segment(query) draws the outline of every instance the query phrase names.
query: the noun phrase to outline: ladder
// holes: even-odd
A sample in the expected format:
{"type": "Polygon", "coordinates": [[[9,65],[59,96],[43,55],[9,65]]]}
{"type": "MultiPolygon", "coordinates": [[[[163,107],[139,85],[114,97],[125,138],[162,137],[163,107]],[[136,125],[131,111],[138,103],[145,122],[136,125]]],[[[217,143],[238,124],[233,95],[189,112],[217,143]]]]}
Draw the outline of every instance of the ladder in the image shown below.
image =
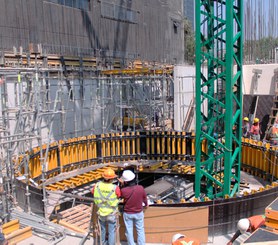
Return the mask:
{"type": "Polygon", "coordinates": [[[273,98],[273,103],[269,117],[269,121],[266,128],[266,133],[264,139],[264,140],[267,139],[269,133],[271,128],[273,125],[275,121],[278,117],[278,69],[277,67],[274,71],[275,87],[275,94],[273,98]]]}

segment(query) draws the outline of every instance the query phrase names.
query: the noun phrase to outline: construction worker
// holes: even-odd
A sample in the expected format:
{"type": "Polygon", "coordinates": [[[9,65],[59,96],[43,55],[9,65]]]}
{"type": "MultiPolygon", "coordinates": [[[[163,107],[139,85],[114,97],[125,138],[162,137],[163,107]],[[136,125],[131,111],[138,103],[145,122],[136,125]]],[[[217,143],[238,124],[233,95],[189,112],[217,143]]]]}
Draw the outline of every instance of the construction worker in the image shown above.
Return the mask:
{"type": "Polygon", "coordinates": [[[249,119],[248,117],[244,117],[243,121],[242,130],[242,136],[245,138],[249,138],[249,134],[250,128],[249,119]]]}
{"type": "Polygon", "coordinates": [[[269,141],[271,145],[276,145],[274,146],[278,145],[278,119],[277,117],[273,125],[269,130],[268,132],[269,141]]]}
{"type": "Polygon", "coordinates": [[[257,118],[255,118],[253,122],[253,125],[251,126],[250,133],[251,139],[258,141],[260,140],[261,128],[260,130],[259,119],[257,118]]]}
{"type": "Polygon", "coordinates": [[[185,235],[181,234],[177,233],[179,234],[175,234],[172,238],[172,245],[200,245],[200,242],[198,240],[186,237],[185,235]]]}
{"type": "Polygon", "coordinates": [[[115,245],[116,243],[115,235],[116,233],[116,228],[118,216],[118,209],[119,199],[121,195],[120,188],[116,185],[112,183],[117,176],[112,168],[108,168],[103,172],[102,176],[104,180],[99,182],[93,187],[92,192],[94,199],[94,201],[98,208],[97,215],[98,213],[98,218],[101,230],[101,238],[102,244],[115,245]],[[108,244],[106,241],[106,225],[108,225],[108,244]]]}
{"type": "Polygon", "coordinates": [[[238,229],[232,238],[227,244],[228,245],[232,245],[233,243],[240,235],[246,233],[244,232],[248,232],[252,233],[260,227],[264,225],[265,225],[265,216],[263,215],[255,215],[257,216],[252,216],[248,218],[244,218],[239,220],[237,224],[237,227],[238,229]]]}
{"type": "Polygon", "coordinates": [[[144,218],[144,214],[143,209],[148,207],[148,203],[146,193],[143,186],[136,184],[135,174],[130,170],[125,170],[122,175],[120,181],[122,185],[121,193],[124,200],[123,217],[126,229],[125,235],[127,239],[128,245],[135,245],[133,234],[133,227],[136,226],[137,238],[137,245],[145,245],[144,218]]]}

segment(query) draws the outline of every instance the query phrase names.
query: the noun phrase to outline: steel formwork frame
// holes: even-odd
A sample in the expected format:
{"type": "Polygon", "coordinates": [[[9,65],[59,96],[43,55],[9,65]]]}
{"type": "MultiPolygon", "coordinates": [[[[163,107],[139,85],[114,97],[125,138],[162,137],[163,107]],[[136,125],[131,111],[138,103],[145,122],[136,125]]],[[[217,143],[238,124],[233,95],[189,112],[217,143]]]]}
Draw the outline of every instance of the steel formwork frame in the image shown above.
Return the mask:
{"type": "Polygon", "coordinates": [[[243,38],[243,0],[197,0],[196,3],[196,160],[195,193],[196,198],[200,198],[204,195],[212,199],[218,197],[230,197],[235,195],[239,189],[240,183],[241,151],[241,129],[242,107],[242,82],[243,38]],[[202,147],[202,141],[206,141],[206,147],[202,147]],[[206,65],[207,70],[203,69],[206,65]]]}

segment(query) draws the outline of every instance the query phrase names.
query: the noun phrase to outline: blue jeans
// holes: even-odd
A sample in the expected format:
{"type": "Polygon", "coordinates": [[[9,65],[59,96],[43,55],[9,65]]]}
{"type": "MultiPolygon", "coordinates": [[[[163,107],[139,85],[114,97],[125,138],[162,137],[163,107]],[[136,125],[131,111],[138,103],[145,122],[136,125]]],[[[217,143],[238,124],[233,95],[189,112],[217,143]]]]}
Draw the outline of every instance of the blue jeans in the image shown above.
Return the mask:
{"type": "Polygon", "coordinates": [[[111,245],[115,245],[116,243],[115,235],[116,231],[116,216],[114,215],[109,215],[107,216],[99,216],[99,221],[101,228],[101,240],[103,245],[107,245],[105,244],[111,245]],[[108,242],[107,244],[106,237],[106,224],[108,224],[108,242]]]}
{"type": "Polygon", "coordinates": [[[137,235],[137,244],[140,245],[145,245],[145,241],[144,222],[144,215],[143,210],[142,212],[133,214],[123,213],[123,217],[126,229],[126,230],[125,234],[127,239],[128,245],[135,245],[133,234],[133,227],[135,224],[137,235]]]}

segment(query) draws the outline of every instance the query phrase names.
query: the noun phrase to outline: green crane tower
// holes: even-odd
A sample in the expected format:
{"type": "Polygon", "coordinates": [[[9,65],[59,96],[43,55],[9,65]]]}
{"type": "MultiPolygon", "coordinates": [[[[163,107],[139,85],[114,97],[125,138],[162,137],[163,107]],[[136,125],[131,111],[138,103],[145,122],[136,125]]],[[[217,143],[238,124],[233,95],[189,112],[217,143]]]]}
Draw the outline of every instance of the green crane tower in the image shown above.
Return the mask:
{"type": "Polygon", "coordinates": [[[200,198],[207,197],[211,199],[224,197],[231,197],[238,192],[240,184],[241,150],[242,87],[243,33],[243,0],[196,0],[196,144],[196,164],[195,187],[195,197],[200,198]]]}

